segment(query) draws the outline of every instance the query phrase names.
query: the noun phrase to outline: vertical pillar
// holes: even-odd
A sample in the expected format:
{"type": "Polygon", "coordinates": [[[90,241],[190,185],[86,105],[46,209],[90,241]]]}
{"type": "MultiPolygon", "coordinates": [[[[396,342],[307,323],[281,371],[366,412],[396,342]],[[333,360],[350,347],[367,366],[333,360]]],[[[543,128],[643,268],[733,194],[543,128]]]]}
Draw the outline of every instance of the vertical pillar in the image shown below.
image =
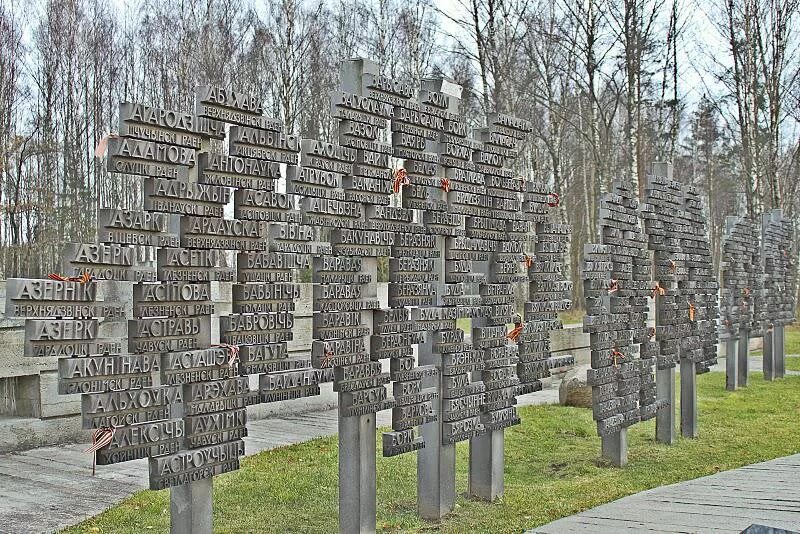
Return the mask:
{"type": "Polygon", "coordinates": [[[785,334],[783,325],[775,325],[773,331],[773,357],[775,374],[776,378],[783,378],[785,375],[785,357],[784,348],[785,334]]]}
{"type": "Polygon", "coordinates": [[[175,486],[170,489],[170,505],[171,523],[170,530],[171,534],[212,534],[212,490],[213,478],[209,477],[188,483],[183,485],[175,486]]]}
{"type": "MultiPolygon", "coordinates": [[[[656,370],[656,386],[657,400],[662,401],[656,416],[656,440],[661,443],[672,445],[675,440],[675,413],[676,409],[675,376],[675,366],[671,364],[670,368],[660,369],[657,363],[656,370]]],[[[663,296],[656,294],[654,298],[655,321],[656,329],[660,323],[660,311],[663,305],[663,296]]],[[[656,272],[655,265],[654,272],[656,272]]]]}
{"type": "Polygon", "coordinates": [[[469,494],[482,500],[493,501],[503,495],[504,487],[504,429],[490,430],[490,431],[470,439],[469,468],[469,494]]]}
{"type": "Polygon", "coordinates": [[[738,363],[737,338],[731,337],[726,340],[726,347],[725,351],[726,357],[726,390],[731,391],[736,391],[738,384],[738,363]]]}
{"type": "MultiPolygon", "coordinates": [[[[170,488],[170,534],[211,534],[213,522],[213,476],[170,488]]],[[[198,183],[198,167],[194,166],[189,170],[188,183],[198,183]]],[[[200,151],[209,151],[211,147],[210,139],[202,139],[200,151]]]]}
{"type": "Polygon", "coordinates": [[[746,387],[748,383],[749,363],[749,330],[740,330],[739,334],[738,349],[738,385],[741,387],[746,387]]]}
{"type": "Polygon", "coordinates": [[[617,467],[624,467],[627,463],[627,428],[623,428],[618,432],[613,433],[601,437],[601,446],[602,456],[610,461],[617,467]]]}
{"type": "MultiPolygon", "coordinates": [[[[434,403],[439,419],[422,425],[420,431],[425,441],[425,447],[418,451],[417,462],[417,499],[419,516],[425,519],[437,520],[454,510],[456,493],[455,486],[456,455],[455,444],[443,444],[442,428],[444,379],[442,372],[442,356],[433,351],[434,333],[429,332],[424,343],[419,344],[418,365],[434,365],[441,371],[434,377],[423,378],[422,388],[436,387],[438,398],[434,403]]],[[[437,302],[442,304],[441,297],[444,293],[445,273],[444,259],[446,255],[444,237],[437,236],[437,247],[440,251],[440,258],[435,267],[438,273],[437,292],[437,302]]]]}
{"type": "Polygon", "coordinates": [[[773,341],[774,338],[773,333],[773,328],[769,325],[764,331],[763,336],[762,365],[764,377],[765,380],[770,381],[774,380],[775,376],[775,363],[773,341]]]}
{"type": "Polygon", "coordinates": [[[675,387],[675,366],[669,368],[656,370],[657,398],[666,402],[666,404],[658,410],[656,417],[656,439],[658,442],[670,445],[674,443],[675,437],[675,402],[676,398],[675,387]]]}
{"type": "Polygon", "coordinates": [[[376,469],[375,465],[376,443],[376,425],[374,412],[361,416],[339,417],[339,531],[344,534],[374,533],[376,529],[376,469]],[[341,481],[348,481],[343,485],[341,481]]]}
{"type": "MultiPolygon", "coordinates": [[[[417,498],[419,515],[425,519],[439,520],[453,510],[455,503],[455,469],[456,465],[455,444],[442,444],[442,405],[443,377],[441,373],[432,379],[438,383],[439,398],[435,403],[439,416],[439,420],[421,425],[421,433],[427,445],[418,451],[417,464],[417,498]]],[[[427,338],[425,343],[419,345],[419,365],[435,364],[441,368],[441,360],[432,350],[432,340],[427,338]]],[[[423,388],[431,387],[426,378],[423,382],[423,388]]]]}
{"type": "Polygon", "coordinates": [[[424,519],[435,520],[440,519],[452,511],[455,505],[455,467],[456,463],[455,444],[443,445],[436,446],[437,442],[441,445],[441,425],[435,422],[422,425],[421,433],[425,440],[426,446],[418,451],[417,468],[418,481],[417,498],[419,515],[424,519]]]}
{"type": "MultiPolygon", "coordinates": [[[[491,502],[502,496],[504,489],[504,428],[490,430],[469,440],[469,471],[468,492],[471,496],[491,502]]],[[[478,272],[489,273],[491,268],[491,261],[473,261],[473,268],[478,272]]],[[[471,327],[481,327],[488,326],[489,322],[484,316],[471,319],[471,327]]],[[[481,380],[480,372],[476,372],[472,379],[481,380]]]]}
{"type": "Polygon", "coordinates": [[[681,384],[681,390],[680,394],[681,400],[680,410],[681,414],[681,432],[683,437],[693,438],[697,438],[697,414],[696,391],[696,379],[695,366],[694,362],[687,358],[682,358],[680,366],[681,384]]]}

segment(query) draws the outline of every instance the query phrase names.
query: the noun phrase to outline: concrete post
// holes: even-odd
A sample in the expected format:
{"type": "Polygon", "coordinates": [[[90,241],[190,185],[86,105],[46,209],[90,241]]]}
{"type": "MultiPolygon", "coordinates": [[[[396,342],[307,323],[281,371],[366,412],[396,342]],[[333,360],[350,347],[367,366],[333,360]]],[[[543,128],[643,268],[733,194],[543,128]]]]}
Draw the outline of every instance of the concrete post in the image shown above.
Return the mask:
{"type": "MultiPolygon", "coordinates": [[[[421,434],[424,438],[426,446],[418,451],[417,464],[417,499],[419,516],[424,519],[435,520],[440,519],[452,511],[455,505],[455,473],[456,463],[455,444],[442,444],[442,422],[438,420],[421,426],[421,434]]],[[[437,361],[440,366],[442,360],[432,353],[432,341],[427,341],[419,347],[419,359],[420,365],[428,365],[437,361]]],[[[438,383],[439,398],[435,403],[439,417],[443,414],[441,393],[443,376],[439,374],[435,379],[438,383]]],[[[423,381],[423,388],[431,386],[423,381]]]]}
{"type": "MultiPolygon", "coordinates": [[[[170,488],[170,505],[171,523],[170,530],[171,534],[211,534],[213,522],[213,476],[170,488]]],[[[193,183],[198,183],[198,167],[194,166],[189,171],[188,182],[193,183]]],[[[208,151],[211,147],[210,139],[204,139],[201,144],[200,151],[208,151]]]]}
{"type": "MultiPolygon", "coordinates": [[[[490,430],[469,440],[469,470],[468,493],[472,496],[490,502],[502,496],[504,489],[504,428],[494,430],[490,430]]],[[[473,268],[481,272],[489,273],[491,266],[491,261],[473,261],[473,268]]],[[[486,317],[471,318],[471,326],[480,328],[490,325],[486,317]]],[[[481,380],[481,372],[474,373],[473,379],[481,380]]]]}
{"type": "Polygon", "coordinates": [[[339,418],[339,531],[344,534],[353,534],[374,533],[376,529],[376,468],[375,464],[376,444],[376,430],[375,413],[365,415],[339,418]]]}
{"type": "Polygon", "coordinates": [[[171,534],[212,534],[212,516],[213,512],[212,501],[212,492],[213,478],[211,477],[170,488],[170,507],[171,523],[170,530],[171,534]]]}
{"type": "Polygon", "coordinates": [[[738,343],[738,385],[741,387],[746,387],[748,383],[749,365],[749,330],[740,330],[740,335],[738,343]]]}
{"type": "Polygon", "coordinates": [[[773,333],[773,349],[775,373],[776,378],[784,378],[785,374],[785,356],[784,349],[785,333],[783,325],[775,325],[773,333]]]}
{"type": "Polygon", "coordinates": [[[774,380],[775,376],[775,362],[773,342],[774,338],[774,333],[772,328],[768,327],[764,332],[763,336],[762,365],[764,377],[765,380],[770,381],[774,380]]]}
{"type": "Polygon", "coordinates": [[[627,428],[623,428],[618,432],[601,437],[601,446],[602,456],[612,462],[612,464],[618,467],[624,467],[627,463],[627,428]]]}
{"type": "Polygon", "coordinates": [[[737,340],[736,338],[729,338],[726,342],[726,390],[730,391],[734,391],[737,389],[738,381],[738,363],[737,340]]]}
{"type": "MultiPolygon", "coordinates": [[[[665,401],[664,406],[657,411],[656,420],[656,441],[670,445],[674,443],[675,437],[675,413],[676,409],[675,376],[675,369],[674,365],[669,368],[665,369],[656,368],[656,385],[657,399],[665,401]]],[[[655,322],[657,328],[660,322],[659,315],[659,311],[662,306],[662,296],[656,294],[654,298],[655,322]]]]}
{"type": "MultiPolygon", "coordinates": [[[[434,365],[441,370],[437,376],[423,379],[422,388],[436,387],[439,397],[434,403],[438,417],[437,421],[424,424],[419,429],[425,441],[425,447],[418,451],[417,462],[417,499],[419,516],[425,519],[437,520],[451,512],[455,505],[455,480],[456,458],[455,444],[443,444],[442,427],[444,378],[441,372],[442,364],[442,356],[433,351],[433,333],[429,332],[424,343],[419,345],[418,365],[434,365]]],[[[435,264],[440,278],[437,285],[438,305],[442,304],[441,296],[444,292],[445,271],[444,260],[446,256],[444,237],[437,236],[437,247],[440,251],[440,260],[435,264]]]]}
{"type": "Polygon", "coordinates": [[[657,398],[665,400],[668,404],[662,408],[658,410],[656,418],[656,439],[658,442],[670,445],[674,443],[675,437],[675,402],[676,398],[675,387],[675,368],[671,367],[667,369],[656,369],[657,398]]]}
{"type": "Polygon", "coordinates": [[[681,432],[683,437],[694,438],[698,437],[697,428],[697,412],[696,389],[696,380],[695,365],[693,361],[683,358],[680,365],[681,385],[681,410],[681,432]]]}
{"type": "Polygon", "coordinates": [[[504,487],[504,429],[490,431],[470,439],[469,470],[469,486],[468,490],[470,495],[491,502],[503,495],[504,487]]]}

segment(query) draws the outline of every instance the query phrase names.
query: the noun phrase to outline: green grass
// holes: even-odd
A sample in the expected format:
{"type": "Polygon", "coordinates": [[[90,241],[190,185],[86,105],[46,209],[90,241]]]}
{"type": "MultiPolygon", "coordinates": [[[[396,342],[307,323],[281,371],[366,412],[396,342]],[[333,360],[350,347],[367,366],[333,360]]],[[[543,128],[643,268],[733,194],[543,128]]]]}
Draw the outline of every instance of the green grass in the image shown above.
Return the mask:
{"type": "Polygon", "coordinates": [[[785,327],[784,353],[788,355],[800,355],[800,325],[795,324],[785,327]]]}
{"type": "MultiPolygon", "coordinates": [[[[494,505],[466,498],[467,443],[458,445],[457,502],[455,511],[438,525],[420,520],[416,515],[416,459],[414,454],[378,460],[378,530],[382,532],[518,532],[642,490],[800,452],[800,376],[790,376],[783,380],[767,384],[755,372],[748,387],[728,394],[723,373],[709,373],[698,377],[700,439],[680,439],[671,447],[654,442],[654,421],[633,426],[629,433],[629,465],[622,469],[609,467],[599,459],[600,444],[589,410],[554,406],[520,408],[523,424],[506,431],[505,497],[494,505]]],[[[214,523],[216,532],[335,532],[337,528],[337,439],[332,437],[265,452],[244,459],[242,470],[215,478],[214,487],[214,523]]],[[[167,532],[169,523],[168,492],[142,491],[104,513],[66,531],[70,532],[167,532]]]]}
{"type": "Polygon", "coordinates": [[[457,328],[462,330],[466,333],[471,333],[471,319],[467,318],[456,318],[456,324],[457,328]]]}
{"type": "MultiPolygon", "coordinates": [[[[800,324],[795,324],[785,327],[784,352],[787,355],[800,355],[800,324]]],[[[759,350],[750,352],[750,355],[755,357],[764,355],[763,354],[762,350],[759,350]]],[[[792,358],[787,357],[787,369],[790,369],[789,364],[789,360],[792,358]]],[[[800,368],[797,368],[793,370],[800,370],[800,368]]]]}
{"type": "Polygon", "coordinates": [[[564,325],[575,324],[583,324],[583,318],[585,315],[585,310],[572,309],[565,311],[561,312],[560,311],[558,315],[564,325]]]}
{"type": "MultiPolygon", "coordinates": [[[[784,354],[789,355],[800,355],[800,325],[796,324],[794,325],[786,326],[784,330],[785,331],[784,346],[784,354]]],[[[789,362],[792,358],[787,356],[787,369],[790,369],[789,362]]],[[[763,355],[762,351],[753,352],[754,355],[763,355]]],[[[800,370],[797,366],[794,370],[800,370]]]]}
{"type": "Polygon", "coordinates": [[[787,356],[785,360],[785,366],[786,370],[800,371],[800,356],[787,356]]]}

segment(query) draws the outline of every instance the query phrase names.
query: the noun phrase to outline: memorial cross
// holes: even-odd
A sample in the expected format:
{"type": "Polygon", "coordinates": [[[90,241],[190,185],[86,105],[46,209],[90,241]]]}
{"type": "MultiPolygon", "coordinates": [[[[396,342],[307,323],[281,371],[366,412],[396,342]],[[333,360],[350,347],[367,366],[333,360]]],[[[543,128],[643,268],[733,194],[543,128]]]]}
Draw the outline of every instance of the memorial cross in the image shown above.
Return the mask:
{"type": "Polygon", "coordinates": [[[649,305],[648,298],[652,295],[650,254],[645,247],[646,237],[641,228],[638,197],[631,184],[615,182],[611,191],[600,198],[600,244],[585,244],[582,274],[587,305],[587,314],[584,320],[584,331],[590,334],[591,367],[586,381],[592,386],[593,414],[602,443],[602,455],[617,467],[627,465],[627,428],[634,424],[654,417],[665,401],[657,399],[654,372],[658,351],[647,323],[649,305]]]}
{"type": "MultiPolygon", "coordinates": [[[[720,339],[725,341],[726,349],[726,390],[735,391],[739,385],[746,385],[748,369],[748,350],[749,338],[758,334],[751,327],[757,322],[755,312],[756,298],[763,283],[760,272],[760,240],[755,223],[747,218],[728,216],[725,222],[725,230],[722,242],[722,257],[720,263],[720,311],[719,334],[720,339]]],[[[767,370],[768,366],[765,359],[765,379],[768,375],[767,370]]]]}

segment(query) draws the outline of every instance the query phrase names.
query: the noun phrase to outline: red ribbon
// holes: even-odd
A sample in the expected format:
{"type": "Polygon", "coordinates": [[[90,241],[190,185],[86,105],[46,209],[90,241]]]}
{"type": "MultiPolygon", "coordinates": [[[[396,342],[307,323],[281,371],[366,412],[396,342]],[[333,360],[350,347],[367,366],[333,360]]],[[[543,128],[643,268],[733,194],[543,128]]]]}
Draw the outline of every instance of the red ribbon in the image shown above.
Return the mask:
{"type": "Polygon", "coordinates": [[[393,191],[395,194],[399,193],[402,187],[410,184],[410,180],[407,171],[403,168],[401,168],[394,171],[393,191]]]}
{"type": "Polygon", "coordinates": [[[616,348],[615,348],[613,349],[612,350],[613,364],[616,368],[618,365],[618,360],[624,360],[625,358],[625,354],[620,351],[616,348]]]}
{"type": "Polygon", "coordinates": [[[445,192],[449,192],[451,188],[450,181],[446,178],[442,178],[440,182],[441,189],[445,191],[445,192]]]}
{"type": "Polygon", "coordinates": [[[694,321],[696,308],[694,304],[690,301],[687,301],[689,305],[689,317],[690,321],[694,321]]]}
{"type": "Polygon", "coordinates": [[[651,339],[654,337],[656,333],[656,329],[654,327],[650,327],[648,330],[648,338],[651,339]]]}
{"type": "Polygon", "coordinates": [[[673,274],[675,273],[677,269],[677,265],[675,261],[671,260],[669,260],[670,264],[669,271],[672,275],[673,274]]]}
{"type": "Polygon", "coordinates": [[[548,206],[552,207],[556,207],[560,205],[560,196],[558,193],[552,192],[548,194],[548,206]]]}

